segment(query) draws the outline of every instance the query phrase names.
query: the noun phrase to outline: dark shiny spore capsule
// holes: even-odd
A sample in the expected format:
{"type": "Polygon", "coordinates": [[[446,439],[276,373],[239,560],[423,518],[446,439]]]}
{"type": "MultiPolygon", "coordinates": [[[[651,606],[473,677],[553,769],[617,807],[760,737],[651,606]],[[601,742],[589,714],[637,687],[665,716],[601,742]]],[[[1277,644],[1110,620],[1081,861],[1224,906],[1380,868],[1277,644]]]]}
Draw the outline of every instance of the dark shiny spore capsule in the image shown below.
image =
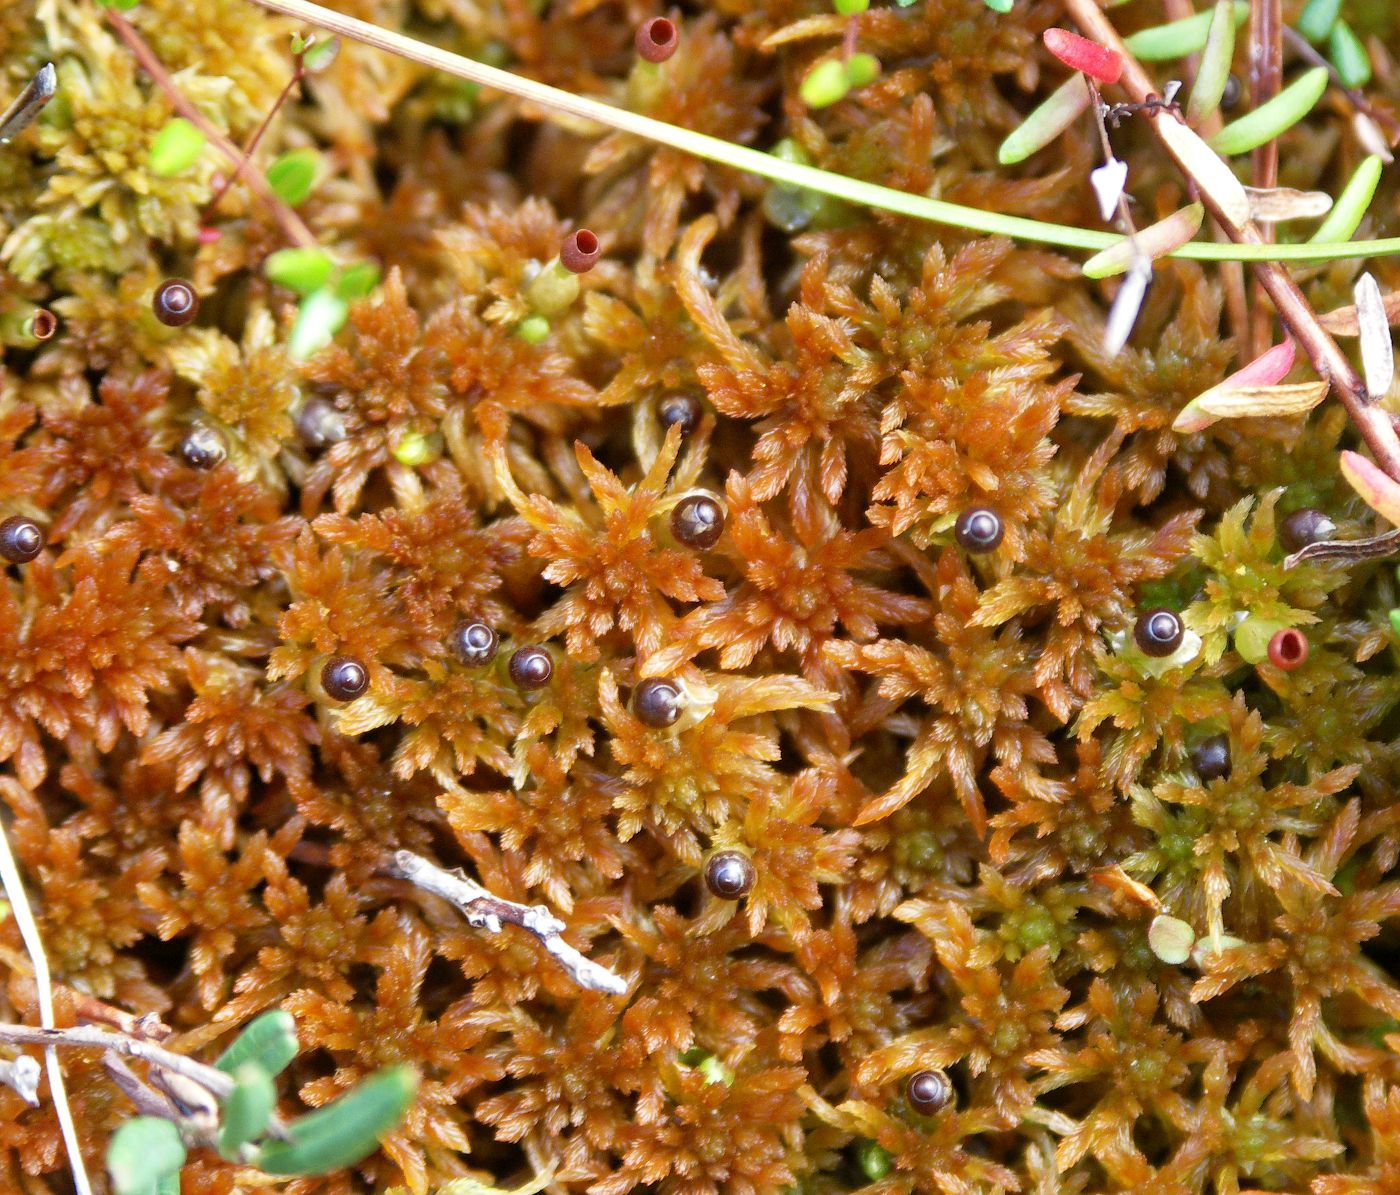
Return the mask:
{"type": "Polygon", "coordinates": [[[1222,734],[1208,737],[1196,745],[1191,753],[1192,767],[1201,781],[1207,782],[1228,777],[1231,771],[1231,758],[1229,738],[1222,734]]]}
{"type": "Polygon", "coordinates": [[[227,448],[222,436],[213,428],[203,425],[198,425],[191,428],[181,440],[177,450],[180,460],[189,468],[201,471],[211,470],[224,461],[227,455],[227,448]]]}
{"type": "Polygon", "coordinates": [[[27,517],[15,515],[0,522],[0,557],[10,564],[23,564],[33,560],[41,553],[46,541],[45,535],[37,523],[27,517]]]}
{"type": "Polygon", "coordinates": [[[337,701],[348,702],[362,695],[368,687],[369,679],[365,665],[350,657],[336,656],[326,661],[321,672],[321,684],[327,695],[337,701]]]}
{"type": "Polygon", "coordinates": [[[1314,543],[1330,540],[1336,532],[1336,525],[1330,517],[1316,508],[1302,508],[1291,513],[1281,521],[1278,531],[1280,542],[1286,552],[1292,554],[1314,543]]]}
{"type": "Polygon", "coordinates": [[[942,1070],[927,1069],[914,1072],[906,1082],[905,1093],[906,1099],[911,1108],[924,1115],[935,1115],[951,1103],[954,1095],[952,1083],[942,1070]]]}
{"type": "Polygon", "coordinates": [[[1002,521],[997,513],[987,508],[973,508],[961,512],[954,526],[955,539],[964,550],[970,553],[986,553],[995,550],[1002,542],[1004,531],[1002,521]]]}
{"type": "Polygon", "coordinates": [[[1239,78],[1231,73],[1227,78],[1220,100],[1221,109],[1228,112],[1238,107],[1243,94],[1243,87],[1239,78]]]}
{"type": "Polygon", "coordinates": [[[657,418],[664,432],[673,426],[679,427],[681,436],[689,436],[698,426],[702,417],[702,406],[698,399],[692,395],[683,393],[665,395],[657,404],[657,418]]]}
{"type": "Polygon", "coordinates": [[[498,637],[493,628],[481,621],[463,622],[449,636],[449,647],[454,656],[463,663],[472,666],[483,666],[496,657],[499,643],[498,637]]]}
{"type": "Polygon", "coordinates": [[[704,871],[704,882],[711,893],[720,899],[729,900],[738,900],[749,894],[753,887],[756,877],[754,865],[748,856],[741,851],[725,850],[714,853],[707,862],[704,871]]]}
{"type": "Polygon", "coordinates": [[[633,693],[632,702],[633,711],[638,720],[648,727],[659,729],[673,725],[679,719],[683,706],[683,699],[679,688],[671,681],[661,678],[648,678],[639,682],[633,693]]]}
{"type": "Polygon", "coordinates": [[[552,660],[548,652],[544,648],[537,645],[527,645],[516,650],[510,658],[508,666],[509,675],[512,682],[520,688],[528,690],[536,690],[545,686],[551,678],[553,669],[552,660]]]}
{"type": "Polygon", "coordinates": [[[1133,633],[1138,648],[1146,655],[1158,658],[1169,656],[1179,648],[1184,636],[1184,629],[1178,614],[1166,608],[1155,608],[1142,614],[1136,621],[1133,633]]]}
{"type": "Polygon", "coordinates": [[[320,450],[346,439],[344,416],[333,404],[321,398],[313,397],[304,403],[295,417],[295,426],[302,441],[309,449],[320,450]]]}
{"type": "Polygon", "coordinates": [[[685,498],[673,508],[670,521],[672,533],[678,542],[695,549],[706,550],[711,548],[720,540],[725,524],[725,514],[722,506],[713,498],[704,494],[694,494],[685,498]]]}
{"type": "Polygon", "coordinates": [[[678,32],[673,22],[667,18],[657,17],[644,22],[637,30],[634,40],[635,49],[640,57],[649,62],[658,63],[665,61],[673,55],[678,45],[678,32]]]}
{"type": "Polygon", "coordinates": [[[165,325],[175,327],[187,325],[195,319],[198,311],[198,298],[192,285],[183,279],[169,279],[161,284],[154,293],[153,310],[158,320],[165,325]]]}

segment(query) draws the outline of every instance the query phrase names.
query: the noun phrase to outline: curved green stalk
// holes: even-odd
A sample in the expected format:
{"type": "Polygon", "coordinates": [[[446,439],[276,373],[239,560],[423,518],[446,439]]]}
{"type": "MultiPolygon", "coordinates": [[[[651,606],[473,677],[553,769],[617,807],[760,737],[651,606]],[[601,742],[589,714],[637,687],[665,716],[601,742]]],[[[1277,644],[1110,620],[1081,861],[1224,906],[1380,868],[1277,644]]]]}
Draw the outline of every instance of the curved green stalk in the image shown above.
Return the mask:
{"type": "MultiPolygon", "coordinates": [[[[261,6],[421,64],[562,113],[593,122],[773,181],[897,214],[983,234],[1094,252],[1118,242],[1119,235],[977,209],[897,190],[795,162],[674,125],[585,96],[580,96],[464,57],[304,0],[253,0],[261,6]]],[[[1198,260],[1256,262],[1314,262],[1400,254],[1399,237],[1369,241],[1286,245],[1191,242],[1178,248],[1171,256],[1198,260]]]]}

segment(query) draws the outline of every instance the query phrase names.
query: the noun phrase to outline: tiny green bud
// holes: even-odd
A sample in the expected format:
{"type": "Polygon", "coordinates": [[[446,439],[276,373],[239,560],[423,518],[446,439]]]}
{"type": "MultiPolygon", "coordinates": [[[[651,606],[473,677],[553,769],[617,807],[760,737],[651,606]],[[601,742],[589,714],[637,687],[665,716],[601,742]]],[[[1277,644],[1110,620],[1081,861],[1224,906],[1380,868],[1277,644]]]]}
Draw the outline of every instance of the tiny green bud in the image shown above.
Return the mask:
{"type": "Polygon", "coordinates": [[[1245,153],[1262,145],[1289,129],[1311,111],[1328,87],[1329,75],[1326,67],[1315,67],[1305,73],[1255,110],[1225,126],[1207,141],[1210,147],[1219,153],[1228,156],[1245,153]]]}
{"type": "Polygon", "coordinates": [[[314,38],[309,40],[303,51],[302,63],[303,69],[309,73],[316,73],[324,70],[332,64],[340,49],[339,37],[332,36],[327,38],[314,38]]]}
{"type": "Polygon", "coordinates": [[[268,184],[279,199],[291,206],[299,205],[308,197],[314,187],[321,160],[320,155],[314,150],[308,148],[290,151],[279,156],[268,168],[266,174],[268,184]]]}
{"type": "Polygon", "coordinates": [[[1333,26],[1329,41],[1329,56],[1344,86],[1351,88],[1364,87],[1372,78],[1372,65],[1367,51],[1357,35],[1344,20],[1338,20],[1333,26]]]}
{"type": "Polygon", "coordinates": [[[532,315],[521,321],[516,328],[516,336],[530,344],[538,344],[543,342],[548,336],[550,332],[550,322],[542,315],[532,315]]]}
{"type": "Polygon", "coordinates": [[[1392,608],[1388,613],[1388,620],[1393,633],[1400,638],[1400,609],[1396,609],[1392,608]]]}
{"type": "Polygon", "coordinates": [[[722,1083],[726,1086],[732,1086],[734,1081],[734,1073],[717,1057],[710,1055],[700,1061],[696,1069],[705,1079],[707,1084],[722,1083]]]}
{"type": "Polygon", "coordinates": [[[400,463],[409,467],[416,468],[438,458],[441,453],[440,437],[433,435],[427,435],[414,431],[403,431],[391,440],[390,449],[391,455],[400,463]]]}
{"type": "MultiPolygon", "coordinates": [[[[984,0],[985,7],[1000,14],[1005,14],[1011,12],[1013,5],[1013,0],[984,0]]],[[[916,0],[895,0],[899,7],[910,7],[916,0]]]]}
{"type": "Polygon", "coordinates": [[[269,280],[303,295],[308,295],[324,286],[330,279],[334,265],[328,253],[321,249],[312,247],[291,247],[271,253],[264,262],[264,271],[269,280]]]}
{"type": "Polygon", "coordinates": [[[822,108],[838,102],[848,94],[850,87],[844,63],[837,59],[827,59],[817,64],[802,81],[799,90],[800,99],[810,108],[822,108]]]}
{"type": "Polygon", "coordinates": [[[192,165],[198,158],[206,143],[205,135],[189,121],[181,117],[176,117],[165,124],[153,139],[150,150],[148,164],[152,173],[161,178],[172,177],[181,173],[192,165]]]}
{"type": "Polygon", "coordinates": [[[874,1141],[866,1139],[859,1142],[856,1150],[858,1163],[863,1173],[870,1181],[875,1182],[887,1177],[893,1168],[893,1158],[890,1152],[874,1141]]]}
{"type": "Polygon", "coordinates": [[[880,74],[880,64],[878,59],[869,53],[857,52],[845,61],[845,70],[846,80],[850,87],[862,87],[873,81],[880,74]]]}
{"type": "Polygon", "coordinates": [[[857,15],[868,10],[869,0],[833,0],[833,7],[836,13],[845,16],[857,15]]]}

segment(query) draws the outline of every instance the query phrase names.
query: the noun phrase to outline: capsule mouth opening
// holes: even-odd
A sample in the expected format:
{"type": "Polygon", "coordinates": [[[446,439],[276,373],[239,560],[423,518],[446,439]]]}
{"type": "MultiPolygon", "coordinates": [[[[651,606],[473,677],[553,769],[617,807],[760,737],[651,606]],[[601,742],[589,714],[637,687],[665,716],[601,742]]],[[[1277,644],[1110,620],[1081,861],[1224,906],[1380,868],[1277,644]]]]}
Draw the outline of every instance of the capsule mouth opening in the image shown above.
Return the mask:
{"type": "Polygon", "coordinates": [[[40,341],[46,341],[50,339],[56,334],[58,327],[58,319],[50,310],[43,308],[39,308],[32,315],[30,325],[30,332],[34,339],[40,341]]]}

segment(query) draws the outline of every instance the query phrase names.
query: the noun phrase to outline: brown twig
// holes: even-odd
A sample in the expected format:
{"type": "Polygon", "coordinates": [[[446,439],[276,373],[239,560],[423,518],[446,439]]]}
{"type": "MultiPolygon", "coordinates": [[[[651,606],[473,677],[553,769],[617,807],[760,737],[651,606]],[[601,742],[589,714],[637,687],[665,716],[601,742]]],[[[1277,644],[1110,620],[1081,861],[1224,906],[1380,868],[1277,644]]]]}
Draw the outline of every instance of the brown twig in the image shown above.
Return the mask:
{"type": "Polygon", "coordinates": [[[140,1059],[193,1081],[218,1099],[226,1098],[233,1092],[234,1080],[230,1075],[213,1067],[139,1039],[90,1027],[47,1028],[13,1024],[0,1024],[0,1041],[18,1045],[39,1045],[47,1047],[93,1048],[140,1059]]]}
{"type": "Polygon", "coordinates": [[[294,72],[255,131],[242,149],[240,158],[232,173],[219,184],[205,207],[201,217],[201,224],[207,224],[222,198],[238,179],[247,165],[275,116],[281,109],[292,92],[306,76],[304,64],[305,50],[294,55],[294,72]]]}
{"type": "MultiPolygon", "coordinates": [[[[176,110],[204,133],[209,142],[237,168],[245,161],[242,151],[220,132],[180,91],[162,64],[132,25],[120,14],[109,7],[102,10],[108,23],[128,48],[141,67],[167,96],[176,110]]],[[[296,214],[273,193],[264,180],[253,171],[245,175],[245,183],[272,212],[287,239],[299,247],[312,248],[318,245],[316,238],[296,214]]]]}
{"type": "MultiPolygon", "coordinates": [[[[1251,263],[1254,275],[1271,298],[1279,316],[1308,357],[1319,376],[1328,379],[1382,470],[1400,481],[1400,440],[1386,413],[1373,404],[1360,375],[1327,332],[1287,271],[1276,262],[1251,263]]],[[[1135,102],[1144,103],[1155,91],[1151,78],[1126,47],[1114,27],[1093,0],[1066,0],[1066,9],[1086,35],[1115,50],[1122,58],[1124,67],[1121,84],[1135,102]]],[[[1196,184],[1203,202],[1234,243],[1265,244],[1257,226],[1247,219],[1240,223],[1222,209],[1218,196],[1200,180],[1162,132],[1167,121],[1188,128],[1173,112],[1162,111],[1148,121],[1152,130],[1186,177],[1196,184]]]]}

